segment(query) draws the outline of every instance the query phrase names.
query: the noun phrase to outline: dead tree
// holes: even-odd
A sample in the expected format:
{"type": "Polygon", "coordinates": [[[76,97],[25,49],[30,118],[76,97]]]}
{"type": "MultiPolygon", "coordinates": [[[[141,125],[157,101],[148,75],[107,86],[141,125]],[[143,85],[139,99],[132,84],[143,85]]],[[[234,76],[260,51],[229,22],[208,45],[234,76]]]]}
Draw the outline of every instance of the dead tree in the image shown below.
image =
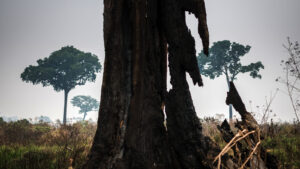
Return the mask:
{"type": "MultiPolygon", "coordinates": [[[[202,129],[194,108],[186,77],[187,72],[193,80],[194,84],[203,85],[197,64],[194,39],[185,23],[185,11],[191,12],[195,15],[199,23],[198,30],[203,43],[204,51],[208,53],[209,36],[206,21],[204,0],[104,0],[104,24],[105,58],[104,71],[101,95],[101,106],[99,112],[98,125],[93,144],[86,163],[83,168],[88,169],[172,169],[189,169],[214,168],[213,161],[220,151],[219,147],[207,137],[203,136],[202,129]],[[167,62],[168,59],[172,87],[171,91],[166,90],[167,62]],[[167,129],[164,125],[164,108],[166,113],[167,129]]],[[[229,168],[238,168],[226,155],[222,160],[222,166],[229,168]]]]}
{"type": "MultiPolygon", "coordinates": [[[[261,142],[260,128],[257,122],[251,114],[251,113],[247,111],[245,106],[233,82],[230,82],[230,89],[228,93],[227,92],[226,104],[232,104],[235,109],[241,116],[241,121],[236,121],[235,126],[240,130],[235,136],[233,133],[229,125],[226,120],[218,128],[222,135],[224,140],[228,143],[222,151],[228,151],[231,146],[235,154],[232,158],[234,162],[243,168],[247,166],[254,169],[266,169],[264,168],[274,169],[278,168],[278,162],[276,158],[272,155],[266,152],[266,150],[260,146],[261,142]]],[[[223,154],[220,152],[219,157],[223,154]]],[[[221,160],[221,158],[218,159],[221,160]]]]}

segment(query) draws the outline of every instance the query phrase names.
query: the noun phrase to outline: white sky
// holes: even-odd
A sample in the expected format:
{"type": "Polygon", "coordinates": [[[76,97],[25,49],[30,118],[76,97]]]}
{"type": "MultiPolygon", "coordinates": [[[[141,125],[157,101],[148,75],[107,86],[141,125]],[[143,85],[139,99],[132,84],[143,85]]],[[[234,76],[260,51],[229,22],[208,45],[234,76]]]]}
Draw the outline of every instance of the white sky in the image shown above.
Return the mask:
{"type": "MultiPolygon", "coordinates": [[[[78,49],[96,54],[103,65],[104,53],[102,28],[103,24],[103,3],[99,0],[21,0],[0,0],[0,75],[1,79],[0,88],[0,116],[16,116],[24,118],[34,117],[42,115],[48,116],[53,120],[62,119],[63,105],[63,92],[56,93],[52,87],[44,87],[21,81],[20,76],[26,66],[33,64],[40,58],[48,57],[50,53],[67,45],[72,45],[78,49]]],[[[283,85],[276,83],[275,79],[283,73],[279,62],[288,55],[281,45],[286,42],[286,37],[290,36],[293,40],[300,40],[300,0],[294,0],[207,0],[206,2],[211,42],[227,39],[246,45],[252,46],[250,52],[241,61],[246,64],[251,62],[262,61],[266,68],[261,72],[263,79],[253,79],[247,74],[239,75],[236,85],[246,105],[250,111],[249,101],[252,100],[252,110],[258,112],[257,105],[261,107],[265,102],[265,97],[269,97],[278,87],[280,90],[272,105],[273,112],[277,115],[275,119],[283,121],[292,121],[294,115],[287,96],[282,92],[286,90],[283,85]]],[[[197,113],[200,117],[207,116],[213,116],[217,113],[222,113],[228,116],[228,108],[225,104],[227,87],[223,76],[214,80],[204,78],[204,88],[190,86],[197,113]]],[[[69,99],[77,95],[90,95],[99,100],[102,77],[100,73],[95,83],[88,83],[84,86],[79,86],[70,92],[69,99]]],[[[197,23],[193,16],[187,16],[187,22],[196,40],[198,53],[202,49],[200,38],[196,33],[197,23]]],[[[68,117],[82,117],[77,113],[78,109],[72,107],[69,102],[68,111],[68,117]]],[[[97,112],[90,112],[87,117],[97,120],[97,112]]]]}

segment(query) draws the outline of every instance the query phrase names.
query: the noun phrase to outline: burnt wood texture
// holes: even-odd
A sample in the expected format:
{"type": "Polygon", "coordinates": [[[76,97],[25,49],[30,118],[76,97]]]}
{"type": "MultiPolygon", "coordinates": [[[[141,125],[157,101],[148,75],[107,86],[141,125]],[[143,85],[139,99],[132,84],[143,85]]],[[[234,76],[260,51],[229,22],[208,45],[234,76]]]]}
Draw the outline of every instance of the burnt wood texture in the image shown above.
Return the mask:
{"type": "MultiPolygon", "coordinates": [[[[195,41],[186,25],[185,18],[186,11],[194,14],[198,20],[198,31],[203,43],[203,50],[208,54],[209,38],[204,0],[104,0],[104,26],[105,58],[103,80],[101,92],[101,104],[99,112],[97,131],[86,163],[83,168],[88,169],[187,169],[214,168],[212,160],[220,151],[219,147],[207,137],[203,136],[201,124],[196,114],[186,78],[186,72],[190,75],[194,83],[200,86],[203,85],[196,58],[195,41]],[[169,67],[172,89],[167,92],[167,69],[169,67]],[[165,117],[167,122],[166,127],[164,123],[165,117]]],[[[233,165],[230,159],[225,159],[221,162],[229,168],[233,165]]]]}

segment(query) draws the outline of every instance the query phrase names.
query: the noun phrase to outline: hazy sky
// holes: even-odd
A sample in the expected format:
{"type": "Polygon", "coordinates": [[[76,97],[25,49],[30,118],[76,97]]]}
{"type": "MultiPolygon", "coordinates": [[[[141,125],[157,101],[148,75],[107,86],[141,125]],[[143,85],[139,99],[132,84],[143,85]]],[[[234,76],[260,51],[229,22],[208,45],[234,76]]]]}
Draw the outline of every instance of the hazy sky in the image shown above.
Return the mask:
{"type": "MultiPolygon", "coordinates": [[[[0,75],[1,79],[0,88],[0,116],[17,116],[27,118],[43,115],[48,116],[52,119],[62,119],[63,105],[63,92],[56,93],[52,87],[44,87],[21,81],[20,75],[28,65],[35,64],[38,59],[48,57],[50,53],[67,45],[72,45],[78,49],[96,54],[103,65],[104,55],[103,36],[102,32],[103,22],[103,2],[99,0],[0,0],[0,75]]],[[[283,85],[276,83],[275,79],[283,73],[279,62],[288,55],[281,45],[286,42],[286,37],[290,36],[292,40],[300,40],[300,0],[207,0],[206,2],[211,42],[227,39],[246,45],[252,46],[251,50],[241,61],[246,64],[251,62],[262,61],[266,68],[261,72],[263,79],[253,79],[247,74],[239,75],[236,85],[248,109],[258,112],[263,111],[255,107],[265,105],[265,97],[269,97],[278,87],[280,90],[272,105],[273,112],[278,116],[274,117],[283,121],[292,121],[294,115],[283,85]],[[248,103],[252,100],[252,106],[248,103]]],[[[225,77],[223,76],[214,80],[204,78],[204,87],[190,87],[198,116],[212,116],[217,113],[222,113],[228,116],[228,108],[225,103],[227,87],[225,77]]],[[[88,83],[84,86],[78,86],[69,93],[69,100],[76,95],[89,95],[100,100],[100,92],[102,75],[98,74],[96,83],[88,83]]],[[[202,48],[199,37],[196,33],[197,23],[193,16],[187,16],[187,22],[196,40],[198,53],[202,48]]],[[[68,117],[81,117],[76,109],[69,102],[68,111],[68,117]]],[[[97,112],[90,112],[87,117],[97,120],[97,112]]]]}

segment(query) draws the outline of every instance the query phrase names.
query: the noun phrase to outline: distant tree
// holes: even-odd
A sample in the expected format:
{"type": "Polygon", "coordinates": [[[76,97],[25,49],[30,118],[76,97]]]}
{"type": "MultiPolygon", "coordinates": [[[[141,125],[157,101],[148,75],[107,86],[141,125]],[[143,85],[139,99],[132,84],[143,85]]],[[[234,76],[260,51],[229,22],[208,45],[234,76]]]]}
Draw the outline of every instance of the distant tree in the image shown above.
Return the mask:
{"type": "MultiPolygon", "coordinates": [[[[210,49],[208,58],[202,51],[198,56],[198,64],[201,74],[212,79],[216,78],[224,74],[226,76],[226,80],[229,88],[229,82],[236,80],[239,73],[250,73],[251,78],[261,78],[261,75],[259,74],[259,70],[265,68],[261,62],[252,63],[248,65],[242,65],[240,61],[241,57],[242,57],[249,52],[251,47],[248,45],[245,46],[235,42],[231,43],[228,39],[223,41],[219,41],[214,43],[210,49]]],[[[233,106],[229,105],[229,119],[232,120],[232,107],[233,106]]]]}
{"type": "Polygon", "coordinates": [[[82,113],[84,114],[83,118],[83,122],[85,120],[87,113],[88,112],[97,110],[95,111],[97,111],[99,107],[99,102],[95,99],[90,96],[79,95],[74,97],[73,97],[71,101],[71,104],[72,102],[73,106],[78,107],[80,108],[79,113],[82,114],[82,113]]]}
{"type": "Polygon", "coordinates": [[[53,86],[54,90],[58,92],[64,90],[64,106],[63,123],[66,124],[67,110],[67,104],[68,94],[70,90],[74,88],[78,85],[84,85],[88,81],[94,82],[96,78],[96,73],[101,70],[101,65],[98,60],[97,56],[90,53],[86,53],[81,51],[77,49],[72,46],[66,46],[57,51],[53,52],[50,56],[43,59],[40,59],[37,61],[38,65],[34,66],[31,65],[27,67],[21,75],[22,80],[26,82],[30,82],[35,85],[40,83],[44,86],[53,86]]]}
{"type": "Polygon", "coordinates": [[[38,116],[40,117],[36,117],[36,122],[41,123],[50,123],[53,121],[47,116],[38,116]]]}

